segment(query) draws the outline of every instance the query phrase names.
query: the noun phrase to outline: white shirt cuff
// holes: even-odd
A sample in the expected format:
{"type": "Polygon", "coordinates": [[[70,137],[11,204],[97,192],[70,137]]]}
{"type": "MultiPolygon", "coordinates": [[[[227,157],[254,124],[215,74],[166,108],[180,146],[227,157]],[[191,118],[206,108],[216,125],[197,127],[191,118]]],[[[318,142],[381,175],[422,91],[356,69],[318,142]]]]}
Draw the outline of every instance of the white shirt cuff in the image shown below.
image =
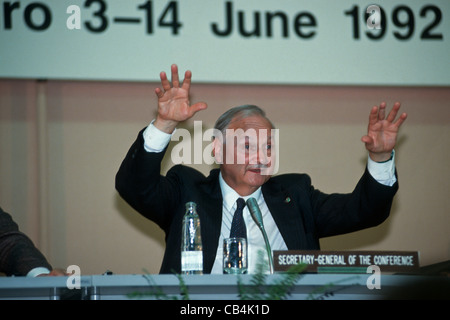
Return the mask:
{"type": "Polygon", "coordinates": [[[166,148],[170,141],[172,135],[164,132],[160,130],[153,125],[154,119],[149,125],[143,132],[144,142],[144,149],[148,152],[162,152],[166,148]]]}
{"type": "Polygon", "coordinates": [[[38,275],[45,274],[49,274],[50,272],[51,271],[44,267],[38,267],[31,270],[27,273],[27,277],[37,277],[38,275]]]}
{"type": "Polygon", "coordinates": [[[374,162],[368,155],[368,160],[367,167],[369,172],[376,181],[384,185],[389,186],[394,185],[397,180],[395,174],[395,150],[392,153],[392,159],[385,162],[374,162]]]}

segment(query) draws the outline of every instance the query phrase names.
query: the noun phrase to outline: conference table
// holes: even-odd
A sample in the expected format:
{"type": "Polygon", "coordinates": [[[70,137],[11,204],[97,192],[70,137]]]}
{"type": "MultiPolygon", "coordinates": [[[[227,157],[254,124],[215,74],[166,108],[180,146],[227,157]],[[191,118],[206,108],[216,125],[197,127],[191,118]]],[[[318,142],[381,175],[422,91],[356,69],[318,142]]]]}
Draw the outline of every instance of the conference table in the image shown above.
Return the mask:
{"type": "Polygon", "coordinates": [[[450,299],[450,277],[433,275],[391,274],[382,274],[379,278],[374,280],[372,274],[356,273],[333,273],[327,274],[307,273],[298,275],[290,280],[289,286],[286,285],[288,275],[284,273],[276,273],[258,278],[253,275],[182,275],[170,274],[166,275],[150,274],[110,274],[30,278],[26,277],[0,277],[0,300],[161,300],[179,300],[183,299],[196,300],[230,300],[253,299],[322,300],[376,300],[399,299],[450,299]],[[270,289],[279,288],[285,287],[284,293],[270,289]],[[269,296],[270,292],[277,292],[278,296],[269,296]]]}

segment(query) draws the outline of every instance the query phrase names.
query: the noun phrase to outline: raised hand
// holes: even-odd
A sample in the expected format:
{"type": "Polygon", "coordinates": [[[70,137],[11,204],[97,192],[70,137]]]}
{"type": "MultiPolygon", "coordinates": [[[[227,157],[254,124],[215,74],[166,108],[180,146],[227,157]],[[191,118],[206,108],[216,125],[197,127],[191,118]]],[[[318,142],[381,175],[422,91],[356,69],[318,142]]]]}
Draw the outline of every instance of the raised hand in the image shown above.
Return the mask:
{"type": "Polygon", "coordinates": [[[161,72],[160,76],[162,88],[156,88],[155,92],[158,98],[158,114],[154,124],[157,128],[168,133],[172,133],[178,123],[189,119],[197,112],[207,108],[206,103],[201,102],[191,105],[190,106],[189,95],[192,74],[189,70],[185,72],[185,77],[181,87],[179,78],[177,65],[173,64],[171,67],[171,77],[172,83],[169,81],[165,72],[161,72]]]}
{"type": "Polygon", "coordinates": [[[389,159],[391,155],[391,153],[395,146],[398,132],[400,127],[407,117],[407,113],[403,113],[396,119],[400,106],[399,102],[395,103],[392,109],[385,118],[386,103],[382,102],[379,106],[374,106],[371,110],[369,117],[368,133],[360,139],[364,142],[367,149],[372,160],[379,162],[385,161],[389,159]]]}

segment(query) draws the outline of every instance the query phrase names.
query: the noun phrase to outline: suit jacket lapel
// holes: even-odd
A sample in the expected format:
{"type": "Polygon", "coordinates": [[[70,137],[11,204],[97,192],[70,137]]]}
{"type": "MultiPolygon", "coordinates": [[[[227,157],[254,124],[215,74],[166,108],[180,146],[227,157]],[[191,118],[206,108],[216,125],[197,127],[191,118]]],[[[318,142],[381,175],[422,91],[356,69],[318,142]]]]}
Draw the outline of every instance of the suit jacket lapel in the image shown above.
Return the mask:
{"type": "Polygon", "coordinates": [[[301,248],[307,242],[303,232],[304,228],[302,221],[302,214],[294,200],[295,198],[280,184],[271,179],[262,186],[262,191],[267,205],[278,228],[289,250],[301,248]]]}

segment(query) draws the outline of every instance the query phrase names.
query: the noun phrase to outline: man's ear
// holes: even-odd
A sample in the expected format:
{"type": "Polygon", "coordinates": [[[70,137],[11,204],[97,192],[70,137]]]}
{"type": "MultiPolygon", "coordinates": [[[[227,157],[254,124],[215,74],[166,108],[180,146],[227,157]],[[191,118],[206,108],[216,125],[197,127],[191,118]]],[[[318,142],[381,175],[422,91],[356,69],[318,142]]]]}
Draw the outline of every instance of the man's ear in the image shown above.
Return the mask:
{"type": "Polygon", "coordinates": [[[217,164],[222,164],[223,162],[223,144],[221,140],[222,139],[214,138],[213,143],[212,153],[217,164]]]}

